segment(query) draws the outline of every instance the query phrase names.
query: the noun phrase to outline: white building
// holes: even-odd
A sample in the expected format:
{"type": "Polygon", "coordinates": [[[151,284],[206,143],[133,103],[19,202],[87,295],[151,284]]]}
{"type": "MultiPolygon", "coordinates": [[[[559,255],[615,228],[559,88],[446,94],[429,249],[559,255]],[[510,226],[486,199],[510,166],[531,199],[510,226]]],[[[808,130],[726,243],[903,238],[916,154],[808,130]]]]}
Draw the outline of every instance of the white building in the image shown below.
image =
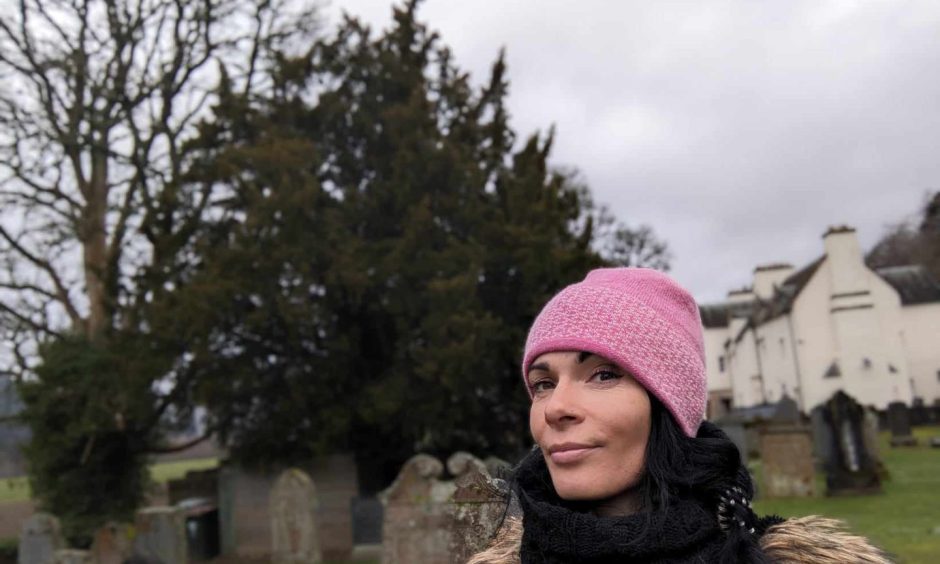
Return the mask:
{"type": "Polygon", "coordinates": [[[798,271],[786,263],[756,267],[752,287],[730,292],[726,302],[701,306],[706,350],[710,417],[716,417],[730,409],[778,401],[785,394],[795,399],[803,411],[808,411],[841,389],[863,404],[883,409],[892,401],[932,403],[940,401],[940,284],[918,265],[871,270],[865,264],[854,229],[847,227],[830,228],[824,236],[824,255],[798,271]]]}

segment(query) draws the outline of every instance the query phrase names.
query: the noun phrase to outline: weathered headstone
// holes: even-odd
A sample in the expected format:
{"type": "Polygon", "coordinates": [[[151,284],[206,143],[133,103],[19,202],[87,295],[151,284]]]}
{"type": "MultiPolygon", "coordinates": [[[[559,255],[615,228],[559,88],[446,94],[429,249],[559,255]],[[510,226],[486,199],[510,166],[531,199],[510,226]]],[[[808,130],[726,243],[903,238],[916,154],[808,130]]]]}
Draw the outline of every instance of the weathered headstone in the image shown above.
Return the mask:
{"type": "Polygon", "coordinates": [[[512,470],[512,465],[508,462],[495,456],[489,456],[484,461],[488,474],[492,477],[496,478],[508,476],[512,470]]]}
{"type": "Polygon", "coordinates": [[[762,430],[760,434],[763,483],[763,495],[767,497],[812,497],[815,493],[815,470],[813,458],[813,443],[810,429],[804,425],[768,423],[762,430]]]}
{"type": "Polygon", "coordinates": [[[132,556],[134,543],[135,532],[134,527],[128,524],[109,523],[94,532],[90,553],[94,564],[124,564],[126,560],[132,556]]]}
{"type": "Polygon", "coordinates": [[[871,456],[876,460],[880,460],[880,451],[878,435],[879,433],[879,421],[877,411],[872,408],[866,407],[864,410],[864,428],[863,437],[866,448],[871,456]]]}
{"type": "Polygon", "coordinates": [[[383,531],[382,564],[453,564],[466,562],[469,557],[483,549],[489,543],[507,510],[508,488],[502,480],[492,478],[483,462],[469,454],[458,451],[447,460],[448,472],[456,478],[452,481],[441,480],[445,467],[435,458],[425,455],[416,455],[405,464],[394,483],[382,495],[386,515],[383,531]]]}
{"type": "Polygon", "coordinates": [[[270,496],[270,509],[272,533],[272,563],[277,564],[314,564],[322,561],[316,514],[316,492],[313,482],[307,474],[301,470],[293,468],[284,471],[275,483],[270,496]]]}
{"type": "Polygon", "coordinates": [[[66,544],[62,535],[58,519],[48,513],[36,513],[26,520],[21,529],[18,548],[18,564],[54,564],[56,551],[65,548],[66,544]]]}
{"type": "Polygon", "coordinates": [[[455,477],[456,490],[453,495],[450,510],[453,519],[450,525],[450,555],[454,563],[464,563],[472,556],[485,548],[494,536],[506,513],[507,501],[510,495],[508,485],[502,480],[491,477],[485,465],[453,460],[456,454],[448,460],[448,468],[455,477]]]}
{"type": "Polygon", "coordinates": [[[383,525],[382,564],[409,564],[414,563],[445,564],[450,561],[449,555],[450,535],[448,526],[450,519],[445,509],[445,505],[456,489],[453,483],[440,480],[444,472],[444,465],[436,458],[422,453],[414,456],[405,463],[393,484],[379,496],[385,506],[385,520],[383,525]]]}
{"type": "Polygon", "coordinates": [[[879,464],[867,447],[864,436],[865,420],[864,408],[842,391],[838,391],[824,404],[814,409],[812,414],[813,428],[817,451],[826,474],[827,495],[848,495],[881,492],[879,464]]]}
{"type": "Polygon", "coordinates": [[[917,440],[913,435],[911,430],[910,413],[907,405],[899,401],[888,404],[888,423],[891,434],[891,441],[890,443],[892,447],[901,446],[917,446],[917,440]]]}
{"type": "MultiPolygon", "coordinates": [[[[224,464],[220,469],[218,479],[218,497],[220,536],[222,553],[247,560],[270,560],[273,542],[269,506],[271,490],[283,469],[266,471],[254,470],[231,464],[224,464]]],[[[326,560],[350,560],[353,549],[353,517],[350,501],[359,495],[356,461],[351,454],[334,454],[314,461],[303,467],[316,485],[318,502],[317,516],[322,557],[326,560]]]]}
{"type": "Polygon", "coordinates": [[[798,424],[803,420],[797,402],[792,398],[785,394],[778,402],[771,418],[771,422],[778,424],[798,424]]]}
{"type": "Polygon", "coordinates": [[[176,507],[148,507],[137,511],[135,522],[136,536],[134,540],[134,553],[141,557],[155,560],[164,564],[185,564],[187,560],[187,551],[184,514],[182,510],[176,507]]]}

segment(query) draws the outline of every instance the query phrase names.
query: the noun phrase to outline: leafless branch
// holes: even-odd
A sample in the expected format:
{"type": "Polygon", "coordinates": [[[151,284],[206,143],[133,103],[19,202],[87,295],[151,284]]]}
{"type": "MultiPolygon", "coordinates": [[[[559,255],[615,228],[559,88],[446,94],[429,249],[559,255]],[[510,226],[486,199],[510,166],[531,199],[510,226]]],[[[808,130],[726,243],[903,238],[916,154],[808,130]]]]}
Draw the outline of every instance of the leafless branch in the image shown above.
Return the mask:
{"type": "Polygon", "coordinates": [[[23,246],[0,224],[0,238],[6,241],[10,248],[14,250],[21,256],[47,274],[55,288],[57,299],[64,307],[73,323],[77,327],[81,326],[83,321],[81,316],[78,312],[69,296],[68,291],[58,273],[49,261],[41,258],[35,255],[23,246]]]}

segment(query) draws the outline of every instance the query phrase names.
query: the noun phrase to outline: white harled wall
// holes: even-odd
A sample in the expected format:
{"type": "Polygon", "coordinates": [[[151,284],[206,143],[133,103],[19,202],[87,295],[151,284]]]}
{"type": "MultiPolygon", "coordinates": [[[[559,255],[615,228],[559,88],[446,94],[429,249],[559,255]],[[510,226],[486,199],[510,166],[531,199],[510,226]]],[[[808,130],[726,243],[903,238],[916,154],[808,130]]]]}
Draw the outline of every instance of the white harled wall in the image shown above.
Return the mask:
{"type": "Polygon", "coordinates": [[[728,331],[726,327],[712,328],[704,329],[704,342],[706,354],[706,364],[707,386],[708,391],[712,392],[724,390],[730,390],[731,386],[730,375],[726,358],[724,370],[721,369],[719,360],[724,353],[724,344],[728,337],[728,331]]]}
{"type": "Polygon", "coordinates": [[[935,398],[940,398],[940,302],[905,306],[901,311],[902,327],[902,340],[908,363],[908,370],[914,382],[915,395],[923,399],[928,404],[932,404],[935,398]]]}
{"type": "MultiPolygon", "coordinates": [[[[914,397],[922,397],[929,405],[940,397],[940,302],[903,307],[896,291],[876,273],[865,267],[855,232],[848,229],[831,230],[824,238],[826,256],[795,300],[789,313],[743,331],[745,319],[732,319],[728,327],[705,330],[705,341],[710,392],[731,388],[735,407],[746,407],[779,400],[784,393],[795,399],[804,411],[808,411],[842,389],[862,403],[882,408],[897,400],[910,404],[914,397]],[[841,374],[827,378],[826,373],[835,361],[841,374]],[[718,356],[726,354],[725,372],[719,371],[718,356]]],[[[759,269],[755,274],[755,294],[765,294],[782,279],[779,272],[769,273],[759,269]]]]}

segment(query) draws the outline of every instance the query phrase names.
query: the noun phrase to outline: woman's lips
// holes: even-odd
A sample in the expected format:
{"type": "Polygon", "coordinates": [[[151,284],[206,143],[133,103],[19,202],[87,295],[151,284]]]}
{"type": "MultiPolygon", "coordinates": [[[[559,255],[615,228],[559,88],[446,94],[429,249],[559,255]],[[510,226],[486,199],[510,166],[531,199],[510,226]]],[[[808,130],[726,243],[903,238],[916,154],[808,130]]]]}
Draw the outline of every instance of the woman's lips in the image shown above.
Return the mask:
{"type": "Polygon", "coordinates": [[[580,447],[568,448],[552,451],[550,453],[550,457],[555,464],[570,464],[578,462],[591,454],[597,447],[584,446],[580,447]]]}

